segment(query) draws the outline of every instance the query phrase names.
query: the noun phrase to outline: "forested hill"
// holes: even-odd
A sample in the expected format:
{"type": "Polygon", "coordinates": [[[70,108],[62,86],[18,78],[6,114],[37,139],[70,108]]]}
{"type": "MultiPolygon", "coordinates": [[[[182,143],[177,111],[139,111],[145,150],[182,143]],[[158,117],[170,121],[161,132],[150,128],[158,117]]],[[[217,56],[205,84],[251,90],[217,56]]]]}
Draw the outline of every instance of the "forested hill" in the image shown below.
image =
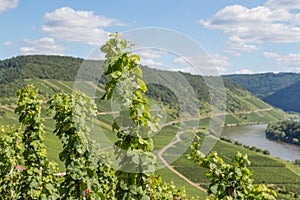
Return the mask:
{"type": "Polygon", "coordinates": [[[295,83],[299,81],[300,81],[300,74],[298,73],[261,73],[259,74],[240,74],[226,75],[222,77],[224,77],[232,80],[258,97],[262,99],[264,99],[278,91],[295,83]]]}
{"type": "Polygon", "coordinates": [[[30,55],[28,56],[20,56],[0,61],[0,96],[5,97],[14,96],[16,90],[24,86],[24,81],[22,80],[35,78],[38,79],[52,79],[65,80],[69,81],[73,80],[77,73],[81,63],[82,63],[84,59],[62,56],[56,56],[34,55],[30,55]]]}
{"type": "Polygon", "coordinates": [[[300,96],[300,81],[298,81],[298,82],[292,85],[282,89],[278,91],[264,99],[267,102],[269,102],[273,105],[287,111],[291,111],[300,112],[300,102],[299,104],[300,96]]]}
{"type": "MultiPolygon", "coordinates": [[[[29,55],[31,56],[20,56],[5,60],[0,61],[0,97],[11,97],[15,96],[15,91],[29,82],[28,80],[39,79],[52,79],[63,81],[74,81],[80,67],[84,60],[80,58],[76,58],[63,56],[29,55]]],[[[226,90],[227,112],[236,113],[269,108],[270,106],[259,100],[234,82],[228,79],[224,79],[224,83],[226,90]]],[[[211,101],[209,92],[204,79],[214,79],[214,77],[204,77],[197,75],[193,75],[184,73],[180,73],[188,82],[193,88],[198,98],[200,108],[203,110],[209,111],[209,105],[211,101]]],[[[176,98],[172,92],[162,85],[150,84],[149,87],[149,95],[155,99],[160,100],[176,109],[176,98]]],[[[176,82],[179,86],[180,83],[176,77],[174,72],[167,71],[163,71],[146,67],[143,68],[145,79],[153,77],[158,75],[162,76],[172,84],[176,82]]],[[[104,61],[90,61],[98,68],[104,61]]],[[[85,73],[95,73],[91,70],[85,73]]],[[[101,78],[102,84],[105,79],[101,78]]]]}
{"type": "Polygon", "coordinates": [[[38,78],[43,79],[50,79],[69,80],[73,80],[78,71],[80,65],[83,61],[83,59],[63,56],[58,56],[32,55],[27,56],[21,56],[15,57],[1,61],[0,62],[0,83],[8,83],[20,79],[38,78]]]}
{"type": "Polygon", "coordinates": [[[266,102],[274,106],[284,110],[289,111],[300,112],[299,98],[300,98],[300,73],[263,73],[261,74],[254,74],[250,75],[246,74],[226,75],[225,77],[230,79],[239,84],[246,89],[252,93],[266,102]]]}

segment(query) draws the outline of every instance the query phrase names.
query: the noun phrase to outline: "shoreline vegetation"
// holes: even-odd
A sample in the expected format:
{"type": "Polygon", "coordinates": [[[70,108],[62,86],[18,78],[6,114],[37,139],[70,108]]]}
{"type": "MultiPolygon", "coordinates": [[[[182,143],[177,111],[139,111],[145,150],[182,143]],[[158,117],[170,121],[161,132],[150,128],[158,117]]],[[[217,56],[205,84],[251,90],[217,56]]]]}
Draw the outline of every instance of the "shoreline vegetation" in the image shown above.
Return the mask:
{"type": "Polygon", "coordinates": [[[268,126],[265,133],[266,133],[266,137],[269,139],[284,142],[289,144],[293,144],[299,146],[300,146],[300,123],[299,121],[291,120],[285,120],[283,121],[275,122],[268,124],[268,126]]]}

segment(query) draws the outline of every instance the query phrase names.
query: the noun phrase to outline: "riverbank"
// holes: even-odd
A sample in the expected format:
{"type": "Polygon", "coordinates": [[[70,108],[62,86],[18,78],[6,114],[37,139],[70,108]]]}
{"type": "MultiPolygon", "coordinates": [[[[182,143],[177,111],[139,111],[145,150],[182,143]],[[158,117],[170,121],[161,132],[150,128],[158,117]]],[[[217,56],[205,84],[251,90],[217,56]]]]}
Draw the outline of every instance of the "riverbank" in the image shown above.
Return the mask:
{"type": "Polygon", "coordinates": [[[222,136],[226,136],[232,140],[237,141],[245,145],[252,146],[263,149],[268,149],[266,150],[270,151],[271,156],[278,157],[284,160],[293,161],[300,158],[300,146],[298,146],[277,141],[270,140],[266,138],[265,133],[266,127],[267,129],[267,124],[259,124],[257,125],[234,126],[229,127],[225,127],[222,132],[222,136]]]}

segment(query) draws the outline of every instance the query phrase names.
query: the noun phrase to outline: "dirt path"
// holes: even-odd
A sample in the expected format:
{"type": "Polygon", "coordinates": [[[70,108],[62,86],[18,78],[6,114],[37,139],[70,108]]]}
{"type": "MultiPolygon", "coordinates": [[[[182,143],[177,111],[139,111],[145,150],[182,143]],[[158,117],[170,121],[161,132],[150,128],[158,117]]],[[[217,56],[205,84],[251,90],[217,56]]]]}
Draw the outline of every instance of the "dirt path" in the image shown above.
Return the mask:
{"type": "Polygon", "coordinates": [[[204,115],[197,118],[189,118],[181,120],[181,119],[174,120],[166,123],[161,126],[162,128],[168,126],[169,126],[175,123],[185,122],[187,121],[198,120],[210,117],[214,117],[227,115],[238,114],[248,114],[262,112],[269,111],[273,109],[273,107],[269,107],[269,108],[253,110],[249,111],[245,111],[233,113],[224,112],[218,113],[211,115],[204,115]]]}
{"type": "MultiPolygon", "coordinates": [[[[163,157],[163,153],[171,147],[181,141],[180,136],[183,132],[183,131],[176,133],[176,140],[170,143],[162,149],[159,151],[158,156],[164,164],[169,169],[174,173],[183,179],[191,185],[202,191],[207,192],[207,190],[196,183],[192,181],[176,170],[173,166],[169,164],[165,158],[163,157]]],[[[186,121],[193,120],[202,119],[207,117],[209,116],[200,116],[202,117],[192,119],[178,120],[176,120],[166,123],[160,127],[170,126],[174,123],[178,123],[182,121],[186,121]]],[[[253,113],[262,112],[268,111],[273,109],[271,106],[270,108],[262,109],[260,109],[249,111],[234,113],[235,114],[249,114],[253,113]]],[[[212,116],[221,116],[229,114],[232,114],[230,113],[225,112],[223,113],[218,113],[212,116]]]]}
{"type": "Polygon", "coordinates": [[[95,89],[101,92],[105,92],[105,90],[97,86],[97,85],[90,81],[89,81],[86,83],[95,89]]]}
{"type": "Polygon", "coordinates": [[[14,111],[14,109],[12,108],[10,108],[6,105],[2,105],[4,106],[0,106],[0,109],[2,109],[13,113],[14,111]]]}
{"type": "Polygon", "coordinates": [[[162,161],[165,165],[167,167],[174,173],[183,179],[191,185],[202,191],[206,192],[208,191],[204,188],[198,185],[197,183],[193,182],[189,179],[176,170],[174,167],[169,164],[163,156],[163,153],[168,149],[174,145],[181,141],[180,136],[183,132],[183,131],[176,133],[176,140],[170,143],[162,149],[159,151],[158,156],[162,161]]]}
{"type": "MultiPolygon", "coordinates": [[[[191,185],[198,189],[202,191],[207,192],[207,190],[196,183],[192,181],[176,170],[173,166],[169,164],[165,158],[163,157],[163,153],[173,146],[181,141],[180,137],[183,132],[182,130],[175,135],[176,139],[176,140],[170,143],[160,150],[158,154],[159,159],[163,162],[166,167],[174,173],[180,177],[191,185]]],[[[262,112],[268,111],[273,109],[273,107],[269,107],[269,108],[253,110],[251,111],[246,111],[234,113],[229,113],[225,112],[219,113],[212,115],[205,115],[198,118],[193,118],[181,120],[180,119],[171,121],[161,125],[161,128],[168,126],[169,126],[175,123],[179,123],[185,121],[198,120],[203,119],[209,117],[213,117],[226,115],[231,114],[248,114],[262,112]]],[[[99,112],[98,115],[112,114],[116,112],[99,112]]]]}

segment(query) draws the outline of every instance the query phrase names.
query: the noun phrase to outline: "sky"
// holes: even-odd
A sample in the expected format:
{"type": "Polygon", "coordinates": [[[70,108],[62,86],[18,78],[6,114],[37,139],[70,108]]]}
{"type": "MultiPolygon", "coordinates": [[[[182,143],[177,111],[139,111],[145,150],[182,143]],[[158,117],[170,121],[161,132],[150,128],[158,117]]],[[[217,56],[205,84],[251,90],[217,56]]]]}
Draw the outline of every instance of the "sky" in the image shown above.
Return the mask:
{"type": "MultiPolygon", "coordinates": [[[[203,49],[213,63],[219,74],[230,74],[274,72],[300,72],[300,0],[213,0],[209,1],[189,0],[184,1],[174,0],[153,0],[149,1],[127,0],[112,0],[108,1],[100,0],[53,0],[49,1],[19,0],[0,0],[0,24],[1,28],[0,45],[0,59],[2,60],[21,55],[39,54],[72,56],[83,58],[89,58],[90,54],[107,40],[110,33],[124,32],[151,27],[162,28],[186,36],[203,49]]],[[[142,63],[154,67],[169,66],[170,69],[193,73],[200,73],[188,66],[186,59],[196,65],[203,66],[207,64],[203,59],[203,55],[179,55],[170,53],[173,49],[149,49],[138,52],[142,58],[142,63]]],[[[179,45],[181,41],[173,41],[179,45]]]]}

